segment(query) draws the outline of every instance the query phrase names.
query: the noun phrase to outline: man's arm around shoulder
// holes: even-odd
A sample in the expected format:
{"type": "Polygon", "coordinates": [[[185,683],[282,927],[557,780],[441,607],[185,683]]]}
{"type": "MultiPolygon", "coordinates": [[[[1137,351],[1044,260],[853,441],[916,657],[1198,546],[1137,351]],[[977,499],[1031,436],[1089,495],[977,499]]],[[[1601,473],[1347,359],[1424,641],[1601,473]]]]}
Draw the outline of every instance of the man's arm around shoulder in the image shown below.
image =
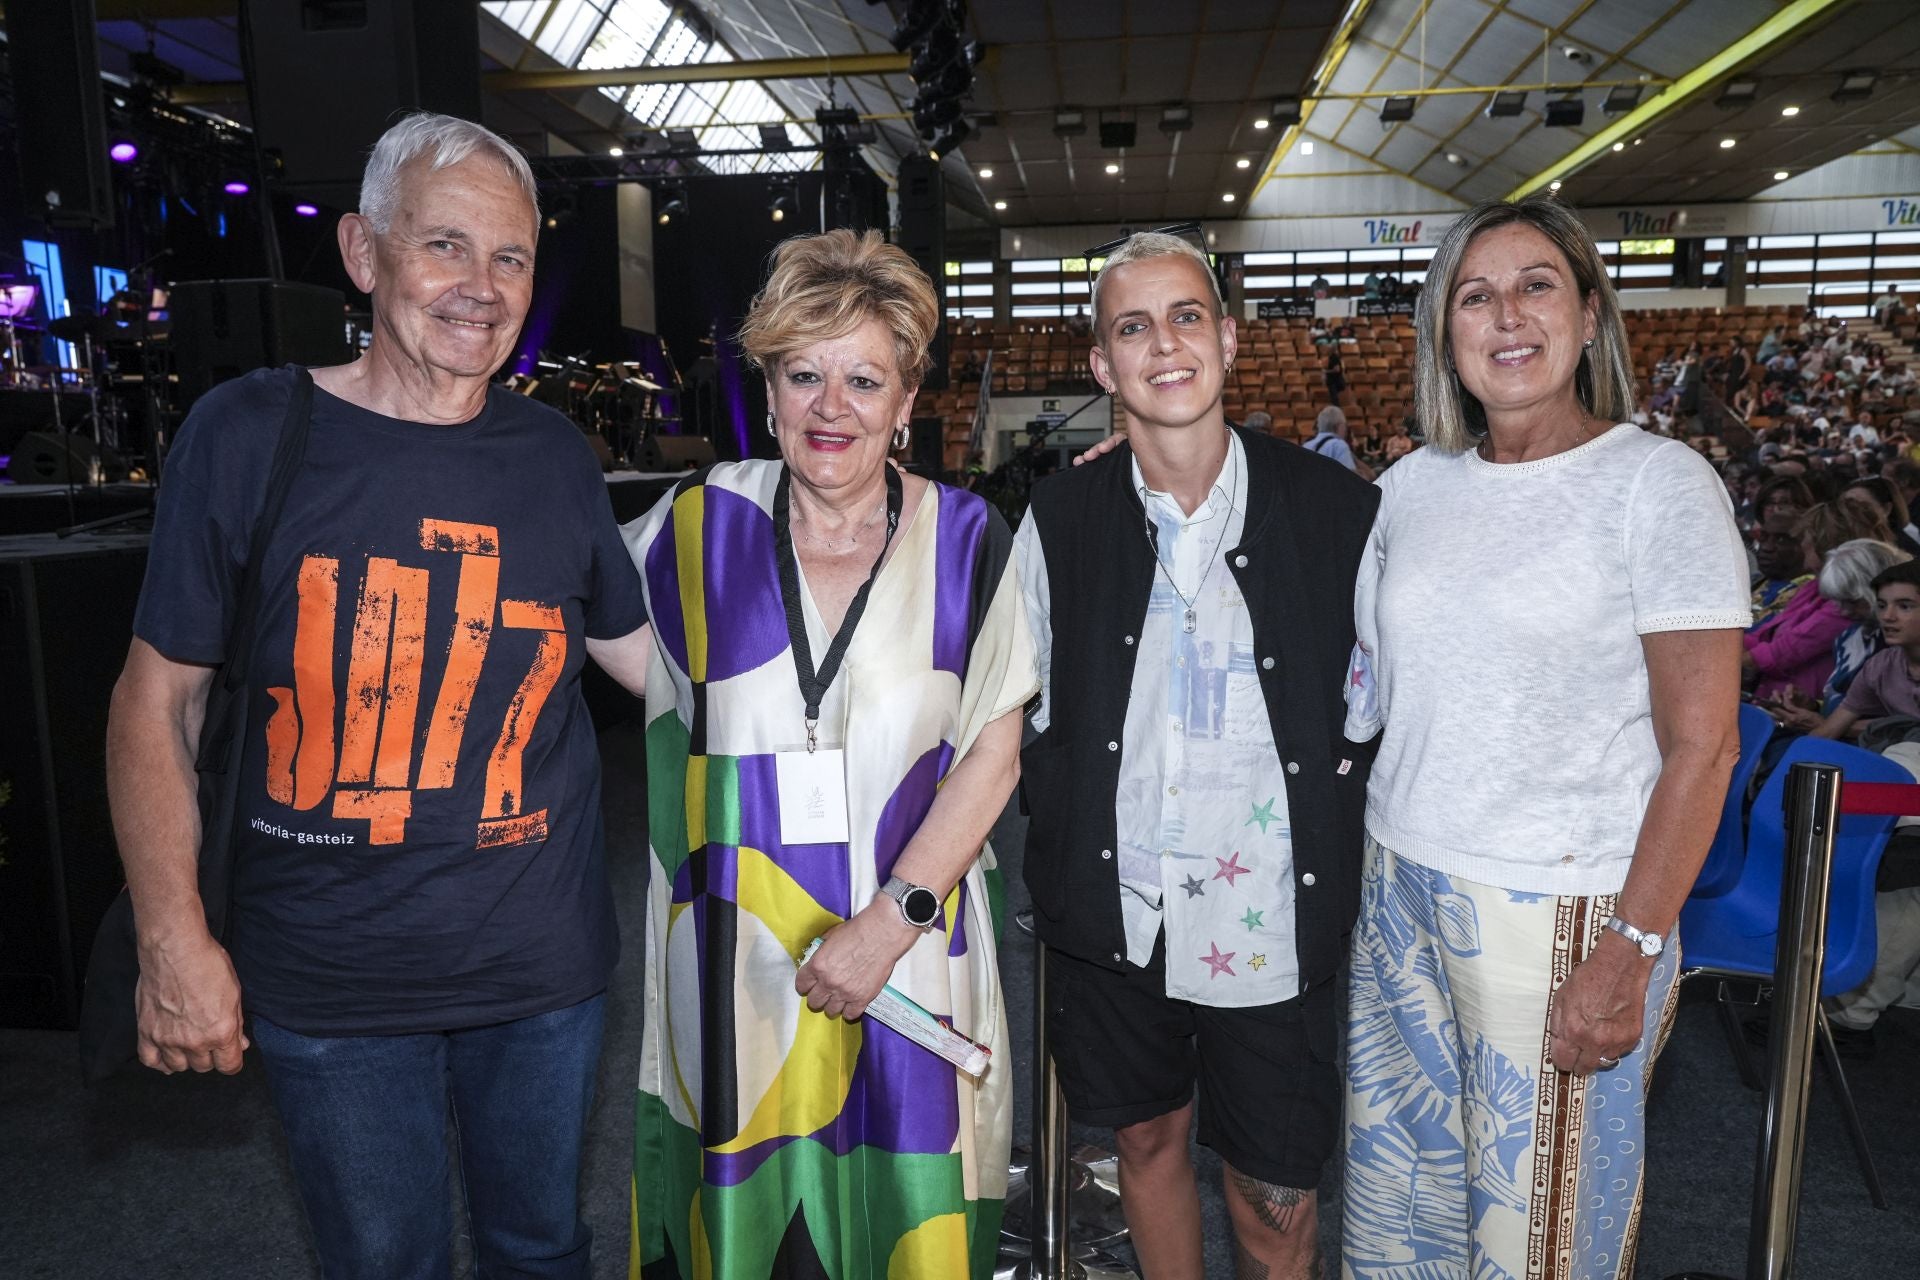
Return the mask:
{"type": "Polygon", "coordinates": [[[213,667],[173,661],[136,637],[112,696],[107,736],[107,774],[110,808],[136,920],[140,967],[136,998],[140,1062],[166,1074],[184,1070],[238,1072],[248,1041],[243,1032],[241,990],[227,951],[208,932],[198,888],[199,820],[195,760],[213,667]]]}

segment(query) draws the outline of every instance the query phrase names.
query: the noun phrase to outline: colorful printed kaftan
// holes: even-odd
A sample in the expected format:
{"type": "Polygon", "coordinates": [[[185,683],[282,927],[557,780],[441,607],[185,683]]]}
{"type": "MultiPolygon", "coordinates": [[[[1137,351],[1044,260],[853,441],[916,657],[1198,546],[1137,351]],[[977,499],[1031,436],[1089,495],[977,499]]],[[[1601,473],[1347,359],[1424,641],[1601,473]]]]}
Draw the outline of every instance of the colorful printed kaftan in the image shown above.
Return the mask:
{"type": "MultiPolygon", "coordinates": [[[[903,525],[820,714],[820,746],[845,748],[851,841],[848,845],[782,845],[773,752],[804,747],[803,713],[780,594],[771,510],[780,463],[747,462],[710,469],[625,531],[645,583],[656,640],[646,708],[650,853],[644,1038],[637,1100],[633,1270],[651,1280],[910,1277],[983,1280],[992,1274],[1009,1158],[1011,1065],[996,958],[1001,892],[990,846],[946,899],[939,923],[894,969],[893,986],[993,1050],[993,1064],[979,1083],[870,1018],[849,1023],[810,1011],[793,989],[797,957],[811,941],[869,902],[929,810],[938,785],[990,721],[1025,704],[1038,687],[1004,522],[977,496],[934,485],[903,525]]],[[[830,637],[803,585],[803,606],[813,655],[826,653],[830,637]]]]}

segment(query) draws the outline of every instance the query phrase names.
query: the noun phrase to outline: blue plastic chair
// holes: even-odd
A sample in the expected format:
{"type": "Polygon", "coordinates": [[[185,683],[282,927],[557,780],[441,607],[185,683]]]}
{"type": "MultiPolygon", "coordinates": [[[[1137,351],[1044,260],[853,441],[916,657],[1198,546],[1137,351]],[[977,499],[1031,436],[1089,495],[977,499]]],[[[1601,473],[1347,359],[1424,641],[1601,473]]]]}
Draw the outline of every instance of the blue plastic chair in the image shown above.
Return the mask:
{"type": "MultiPolygon", "coordinates": [[[[1877,754],[1826,739],[1804,737],[1790,745],[1757,796],[1750,815],[1746,859],[1734,888],[1718,897],[1689,899],[1681,911],[1682,981],[1704,976],[1719,980],[1717,1004],[1743,1081],[1753,1089],[1761,1084],[1729,998],[1726,979],[1773,979],[1787,832],[1783,798],[1792,766],[1800,761],[1830,764],[1842,769],[1844,782],[1913,783],[1914,777],[1903,767],[1877,754]]],[[[1870,975],[1877,947],[1874,902],[1877,869],[1898,819],[1892,816],[1842,815],[1829,884],[1829,914],[1820,994],[1827,998],[1854,989],[1870,975]]],[[[1873,1203],[1882,1210],[1888,1206],[1822,1005],[1816,1007],[1817,1040],[1873,1203]]]]}
{"type": "MultiPolygon", "coordinates": [[[[1803,737],[1790,745],[1756,799],[1751,811],[1746,859],[1735,886],[1718,897],[1689,899],[1681,913],[1682,954],[1686,968],[1740,976],[1771,977],[1773,970],[1786,839],[1784,793],[1791,767],[1800,761],[1830,764],[1842,768],[1845,781],[1911,783],[1915,780],[1904,768],[1880,755],[1827,739],[1803,737]]],[[[1874,887],[1879,861],[1898,819],[1888,816],[1842,816],[1835,846],[1821,995],[1834,997],[1859,985],[1870,973],[1877,943],[1874,912],[1874,887]]]]}
{"type": "Polygon", "coordinates": [[[1746,859],[1746,793],[1763,751],[1777,729],[1772,717],[1760,708],[1749,703],[1741,703],[1739,711],[1740,756],[1733,770],[1718,827],[1706,858],[1698,874],[1690,896],[1694,898],[1714,898],[1729,892],[1737,883],[1746,859]]]}

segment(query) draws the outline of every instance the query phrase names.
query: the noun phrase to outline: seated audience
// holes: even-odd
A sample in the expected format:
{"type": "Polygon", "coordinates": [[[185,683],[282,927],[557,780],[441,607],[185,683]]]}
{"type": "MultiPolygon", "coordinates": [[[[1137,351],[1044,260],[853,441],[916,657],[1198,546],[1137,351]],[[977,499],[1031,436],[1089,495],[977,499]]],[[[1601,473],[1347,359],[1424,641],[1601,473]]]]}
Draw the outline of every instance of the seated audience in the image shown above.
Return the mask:
{"type": "Polygon", "coordinates": [[[1834,669],[1818,703],[1791,696],[1762,704],[1784,728],[1804,733],[1814,731],[1838,706],[1866,661],[1880,651],[1884,643],[1879,627],[1875,579],[1886,569],[1914,558],[1896,546],[1868,539],[1854,539],[1831,551],[1817,576],[1818,591],[1839,606],[1852,623],[1833,643],[1834,669]]]}
{"type": "MultiPolygon", "coordinates": [[[[1841,606],[1815,590],[1798,589],[1777,613],[1753,626],[1744,637],[1743,680],[1759,702],[1778,698],[1790,686],[1807,699],[1816,699],[1834,671],[1833,643],[1851,623],[1841,606]]],[[[1862,537],[1891,542],[1891,534],[1877,514],[1860,502],[1825,502],[1806,510],[1794,527],[1804,541],[1804,563],[1819,564],[1843,542],[1862,537]]]]}
{"type": "Polygon", "coordinates": [[[1866,504],[1887,524],[1893,535],[1891,541],[1912,557],[1920,557],[1920,542],[1908,532],[1909,520],[1908,504],[1897,488],[1880,476],[1869,475],[1851,480],[1841,495],[1842,499],[1866,504]]]}

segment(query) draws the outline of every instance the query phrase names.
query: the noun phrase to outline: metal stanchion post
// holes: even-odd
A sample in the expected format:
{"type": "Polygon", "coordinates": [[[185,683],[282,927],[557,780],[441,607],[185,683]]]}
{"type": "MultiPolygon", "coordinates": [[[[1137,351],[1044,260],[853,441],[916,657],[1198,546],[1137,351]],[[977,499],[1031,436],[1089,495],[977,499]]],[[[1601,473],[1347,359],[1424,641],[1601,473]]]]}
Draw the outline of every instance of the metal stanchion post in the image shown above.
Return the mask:
{"type": "MultiPolygon", "coordinates": [[[[1792,1274],[1807,1113],[1815,1043],[1816,1016],[1823,970],[1831,872],[1839,820],[1842,772],[1831,765],[1796,763],[1789,774],[1785,796],[1788,824],[1783,870],[1765,1116],[1758,1147],[1745,1280],[1787,1280],[1792,1274]]],[[[1686,1272],[1669,1280],[1726,1280],[1700,1272],[1686,1272]]]]}
{"type": "MultiPolygon", "coordinates": [[[[1070,1152],[1067,1108],[1053,1061],[1046,1050],[1047,996],[1045,946],[1034,938],[1034,1071],[1031,1111],[1032,1133],[1029,1162],[1024,1171],[1024,1187],[1029,1199],[1025,1224],[1025,1257],[1003,1230],[1002,1265],[996,1274],[1014,1280],[1134,1280],[1133,1273],[1086,1240],[1089,1235],[1105,1244],[1125,1238],[1125,1226],[1101,1220],[1117,1217],[1117,1193],[1102,1187],[1079,1155],[1104,1157],[1104,1152],[1070,1152]],[[1086,1202],[1090,1222],[1082,1223],[1082,1245],[1075,1246],[1073,1212],[1077,1192],[1086,1202]]],[[[1010,1202],[1020,1194],[1017,1185],[1009,1190],[1010,1202]]]]}
{"type": "Polygon", "coordinates": [[[1786,791],[1789,825],[1775,966],[1776,978],[1766,1115],[1758,1156],[1747,1265],[1748,1280],[1782,1280],[1792,1272],[1807,1111],[1815,1040],[1815,1021],[1824,963],[1830,880],[1839,816],[1842,771],[1829,765],[1794,764],[1786,791]]]}

